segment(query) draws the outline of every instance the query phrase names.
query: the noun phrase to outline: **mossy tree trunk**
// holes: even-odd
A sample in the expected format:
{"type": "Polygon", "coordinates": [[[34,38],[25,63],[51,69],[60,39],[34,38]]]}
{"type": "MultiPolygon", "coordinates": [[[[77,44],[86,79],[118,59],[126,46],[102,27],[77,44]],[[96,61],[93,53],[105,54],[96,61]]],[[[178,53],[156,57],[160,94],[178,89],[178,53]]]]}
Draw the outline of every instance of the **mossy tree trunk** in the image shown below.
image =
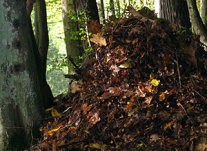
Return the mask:
{"type": "Polygon", "coordinates": [[[205,43],[206,45],[207,43],[207,29],[206,29],[204,24],[203,23],[198,11],[196,4],[196,0],[187,0],[188,8],[190,16],[190,19],[194,30],[197,35],[201,35],[200,36],[201,41],[205,43]]]}
{"type": "MultiPolygon", "coordinates": [[[[76,7],[76,1],[74,0],[62,0],[62,5],[63,17],[64,31],[65,35],[65,39],[67,54],[69,56],[75,60],[78,61],[78,57],[82,55],[83,51],[83,48],[81,42],[79,38],[78,26],[77,21],[72,18],[77,18],[76,7]]],[[[73,68],[69,68],[69,73],[75,72],[73,68]]]]}
{"type": "Polygon", "coordinates": [[[33,137],[32,133],[37,134],[38,127],[41,122],[43,114],[43,98],[40,87],[41,87],[39,76],[39,70],[37,65],[35,52],[39,51],[35,47],[34,39],[31,26],[31,23],[28,16],[27,17],[25,0],[12,1],[4,0],[0,0],[0,41],[1,45],[0,50],[0,115],[0,151],[20,151],[29,145],[33,137]]]}
{"type": "Polygon", "coordinates": [[[40,67],[41,73],[39,76],[40,76],[41,84],[42,93],[44,94],[44,107],[46,108],[51,106],[53,98],[52,92],[46,80],[46,75],[47,61],[47,57],[49,42],[48,30],[47,23],[47,17],[45,0],[36,0],[35,5],[35,35],[36,43],[38,48],[39,54],[40,67]]]}

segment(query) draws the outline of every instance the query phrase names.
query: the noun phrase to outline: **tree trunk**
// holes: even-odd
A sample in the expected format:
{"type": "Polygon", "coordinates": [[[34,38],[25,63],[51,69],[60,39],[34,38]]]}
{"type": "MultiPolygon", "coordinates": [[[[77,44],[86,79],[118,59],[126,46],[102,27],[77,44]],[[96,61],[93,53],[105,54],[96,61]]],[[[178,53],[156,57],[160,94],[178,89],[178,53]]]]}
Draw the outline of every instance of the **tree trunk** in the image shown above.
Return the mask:
{"type": "Polygon", "coordinates": [[[200,12],[202,20],[205,26],[207,27],[207,0],[201,0],[201,3],[200,12]]]}
{"type": "MultiPolygon", "coordinates": [[[[78,26],[77,22],[72,19],[72,16],[76,17],[77,16],[76,12],[76,8],[75,3],[73,0],[62,0],[63,19],[64,28],[65,38],[65,39],[67,55],[76,60],[76,61],[78,60],[78,56],[81,56],[83,51],[82,50],[82,45],[79,39],[78,38],[79,35],[77,35],[78,31],[78,26]]],[[[74,72],[74,70],[73,68],[69,68],[69,73],[74,72]]]]}
{"type": "Polygon", "coordinates": [[[103,0],[101,0],[101,12],[103,20],[103,24],[105,24],[106,23],[105,18],[105,11],[104,4],[103,0]]]}
{"type": "Polygon", "coordinates": [[[206,44],[207,42],[207,30],[204,25],[199,14],[196,4],[196,0],[187,0],[188,8],[189,12],[192,25],[194,30],[197,35],[200,35],[200,40],[206,44]]]}
{"type": "Polygon", "coordinates": [[[100,22],[99,18],[98,9],[96,2],[96,0],[88,0],[87,7],[87,15],[91,18],[89,19],[98,20],[96,21],[100,22]]]}
{"type": "Polygon", "coordinates": [[[118,7],[117,13],[119,19],[121,16],[121,9],[120,2],[121,1],[117,0],[117,9],[118,7]]]}
{"type": "Polygon", "coordinates": [[[45,74],[46,72],[46,66],[47,56],[49,41],[48,31],[47,24],[47,18],[46,7],[45,0],[36,0],[35,7],[35,26],[36,32],[37,30],[35,37],[36,35],[36,40],[38,48],[40,54],[40,58],[42,62],[42,66],[45,74]]]}
{"type": "Polygon", "coordinates": [[[189,16],[187,4],[185,0],[160,0],[160,17],[168,20],[172,23],[176,24],[179,27],[177,28],[185,27],[186,29],[190,29],[191,26],[189,16]]]}
{"type": "Polygon", "coordinates": [[[113,17],[116,17],[115,14],[114,1],[112,0],[110,0],[110,10],[112,14],[113,17]]]}
{"type": "Polygon", "coordinates": [[[38,60],[40,61],[39,65],[40,69],[40,80],[42,81],[41,84],[42,93],[44,94],[44,107],[46,108],[51,106],[53,98],[52,92],[48,84],[47,85],[46,76],[47,58],[48,47],[49,43],[48,29],[47,24],[47,17],[45,0],[36,0],[35,7],[35,33],[37,48],[38,46],[39,55],[36,56],[41,59],[38,60]]]}
{"type": "Polygon", "coordinates": [[[1,44],[0,51],[0,115],[0,150],[5,151],[19,151],[24,149],[31,142],[32,138],[32,133],[37,134],[38,127],[41,122],[43,114],[43,99],[42,94],[40,88],[40,83],[38,75],[38,68],[36,62],[34,53],[39,50],[34,49],[34,38],[31,31],[31,24],[29,21],[29,17],[26,13],[26,9],[25,0],[13,1],[1,0],[0,11],[0,40],[1,44]]]}

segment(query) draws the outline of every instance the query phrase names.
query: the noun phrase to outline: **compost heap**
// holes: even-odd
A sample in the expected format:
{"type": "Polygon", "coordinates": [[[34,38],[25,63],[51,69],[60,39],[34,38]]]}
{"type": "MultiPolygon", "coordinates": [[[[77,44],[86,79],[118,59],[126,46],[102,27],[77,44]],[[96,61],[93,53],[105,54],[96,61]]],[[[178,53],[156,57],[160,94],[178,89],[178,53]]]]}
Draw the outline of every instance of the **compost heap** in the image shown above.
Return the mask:
{"type": "Polygon", "coordinates": [[[185,31],[178,31],[174,25],[165,20],[156,18],[154,14],[146,9],[137,11],[129,7],[128,10],[132,15],[130,17],[118,19],[114,25],[113,20],[106,25],[104,34],[100,32],[100,26],[94,22],[92,28],[89,26],[93,34],[91,40],[94,44],[93,48],[96,54],[96,58],[85,69],[82,73],[83,78],[78,81],[76,86],[72,89],[70,94],[62,100],[57,100],[57,107],[51,108],[52,117],[41,130],[44,137],[37,145],[32,148],[36,150],[100,150],[152,150],[203,150],[207,147],[207,143],[206,139],[207,135],[207,84],[201,75],[206,75],[206,70],[205,65],[206,55],[197,36],[185,31]]]}

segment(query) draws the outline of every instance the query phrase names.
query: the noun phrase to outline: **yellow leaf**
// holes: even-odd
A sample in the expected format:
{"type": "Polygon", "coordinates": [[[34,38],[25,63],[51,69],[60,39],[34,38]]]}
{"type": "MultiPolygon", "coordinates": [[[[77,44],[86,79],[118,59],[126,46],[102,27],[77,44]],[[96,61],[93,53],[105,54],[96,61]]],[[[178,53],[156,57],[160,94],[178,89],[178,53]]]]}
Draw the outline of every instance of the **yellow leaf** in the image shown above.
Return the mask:
{"type": "Polygon", "coordinates": [[[53,108],[51,111],[51,115],[54,117],[61,116],[61,115],[57,110],[53,108]]]}
{"type": "Polygon", "coordinates": [[[160,82],[160,80],[154,79],[152,79],[151,84],[154,86],[158,86],[160,82]]]}
{"type": "Polygon", "coordinates": [[[90,41],[100,46],[106,46],[107,45],[106,40],[101,34],[102,33],[98,33],[96,34],[92,34],[92,39],[91,37],[90,41]]]}
{"type": "Polygon", "coordinates": [[[126,62],[118,66],[121,68],[126,69],[127,68],[131,68],[131,66],[130,62],[126,62]]]}
{"type": "Polygon", "coordinates": [[[44,111],[48,112],[52,110],[53,110],[54,107],[50,107],[52,108],[48,108],[44,111]]]}
{"type": "Polygon", "coordinates": [[[61,127],[63,125],[59,125],[58,127],[47,132],[48,134],[48,135],[52,136],[54,134],[52,133],[58,131],[61,127]]]}
{"type": "Polygon", "coordinates": [[[93,143],[88,145],[90,146],[88,147],[92,148],[101,149],[101,145],[93,143]]]}
{"type": "Polygon", "coordinates": [[[110,60],[110,58],[107,58],[106,62],[109,62],[110,60]]]}

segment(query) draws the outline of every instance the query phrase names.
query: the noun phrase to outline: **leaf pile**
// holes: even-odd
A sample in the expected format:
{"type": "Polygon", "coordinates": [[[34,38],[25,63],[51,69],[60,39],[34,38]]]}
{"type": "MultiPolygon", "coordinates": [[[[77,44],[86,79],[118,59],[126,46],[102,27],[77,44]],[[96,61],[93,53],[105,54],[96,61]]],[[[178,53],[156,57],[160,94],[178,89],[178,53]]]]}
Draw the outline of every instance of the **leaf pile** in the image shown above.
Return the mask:
{"type": "Polygon", "coordinates": [[[201,150],[207,148],[207,143],[206,139],[207,135],[207,83],[200,75],[206,75],[205,61],[206,55],[201,45],[198,37],[190,33],[176,30],[176,27],[165,20],[156,18],[153,13],[145,10],[136,11],[132,8],[127,9],[132,15],[127,18],[122,18],[117,20],[116,24],[108,23],[105,28],[106,34],[94,33],[92,40],[96,54],[96,58],[86,69],[84,74],[87,78],[78,81],[66,100],[58,105],[56,109],[52,107],[51,112],[55,118],[51,119],[42,129],[44,137],[33,149],[36,150],[74,150],[153,150],[201,150]]]}

